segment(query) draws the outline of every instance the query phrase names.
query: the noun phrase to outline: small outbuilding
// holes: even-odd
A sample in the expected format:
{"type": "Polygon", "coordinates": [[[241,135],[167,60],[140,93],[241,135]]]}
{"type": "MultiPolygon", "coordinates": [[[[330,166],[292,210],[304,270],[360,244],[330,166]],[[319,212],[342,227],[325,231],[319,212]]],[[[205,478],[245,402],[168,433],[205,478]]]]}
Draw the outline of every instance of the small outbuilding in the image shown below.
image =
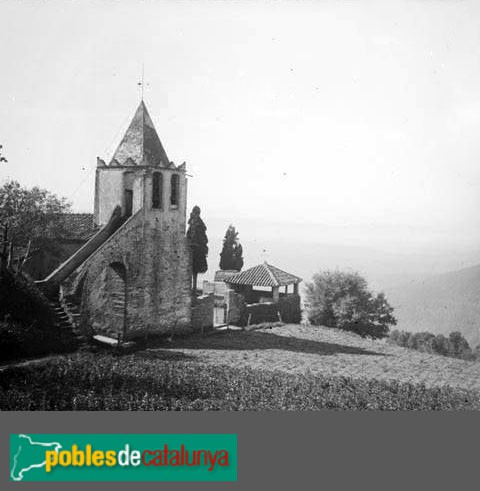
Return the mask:
{"type": "Polygon", "coordinates": [[[222,280],[229,285],[234,290],[244,296],[247,304],[269,302],[278,303],[281,297],[292,295],[298,295],[298,286],[302,279],[292,274],[286,272],[265,262],[262,264],[258,265],[236,274],[229,275],[222,280]]]}

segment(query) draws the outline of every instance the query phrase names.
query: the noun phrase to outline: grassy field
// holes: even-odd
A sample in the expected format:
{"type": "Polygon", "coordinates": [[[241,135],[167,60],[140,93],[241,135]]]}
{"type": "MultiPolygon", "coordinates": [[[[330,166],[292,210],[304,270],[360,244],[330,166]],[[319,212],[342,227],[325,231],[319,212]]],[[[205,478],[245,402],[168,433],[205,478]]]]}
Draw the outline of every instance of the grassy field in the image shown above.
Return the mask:
{"type": "Polygon", "coordinates": [[[36,363],[4,369],[0,377],[0,410],[194,410],[217,409],[236,410],[387,409],[391,410],[456,409],[480,409],[480,364],[425,354],[385,344],[381,341],[367,341],[350,334],[328,329],[289,325],[270,329],[250,331],[223,331],[208,336],[178,338],[170,343],[144,349],[132,354],[82,353],[59,356],[36,363]]]}
{"type": "MultiPolygon", "coordinates": [[[[310,373],[314,375],[340,376],[384,380],[394,380],[411,383],[422,383],[429,387],[448,385],[468,389],[480,389],[480,362],[471,362],[425,353],[392,345],[383,340],[371,341],[341,330],[318,327],[297,325],[286,325],[281,327],[246,332],[238,331],[227,331],[203,338],[185,338],[175,340],[169,347],[169,351],[188,356],[208,364],[225,364],[233,368],[249,367],[253,369],[274,370],[295,374],[310,373]]],[[[150,353],[155,353],[155,349],[150,349],[150,353]]]]}
{"type": "Polygon", "coordinates": [[[167,351],[153,357],[143,353],[121,357],[109,355],[81,354],[63,356],[38,364],[8,369],[3,372],[0,384],[0,409],[5,410],[238,410],[312,410],[325,409],[348,410],[384,409],[393,410],[480,409],[480,396],[472,391],[446,387],[428,388],[423,385],[341,377],[288,374],[280,371],[256,370],[249,368],[231,368],[225,365],[215,366],[174,357],[167,351]]]}

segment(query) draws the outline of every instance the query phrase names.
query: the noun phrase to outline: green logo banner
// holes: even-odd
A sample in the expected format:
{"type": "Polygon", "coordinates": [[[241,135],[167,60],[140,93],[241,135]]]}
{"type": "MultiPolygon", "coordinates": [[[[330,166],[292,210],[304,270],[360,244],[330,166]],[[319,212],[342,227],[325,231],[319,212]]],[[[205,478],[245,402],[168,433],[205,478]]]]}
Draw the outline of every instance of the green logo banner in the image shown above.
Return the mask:
{"type": "Polygon", "coordinates": [[[10,434],[10,481],[161,481],[237,481],[237,436],[233,434],[10,434]]]}

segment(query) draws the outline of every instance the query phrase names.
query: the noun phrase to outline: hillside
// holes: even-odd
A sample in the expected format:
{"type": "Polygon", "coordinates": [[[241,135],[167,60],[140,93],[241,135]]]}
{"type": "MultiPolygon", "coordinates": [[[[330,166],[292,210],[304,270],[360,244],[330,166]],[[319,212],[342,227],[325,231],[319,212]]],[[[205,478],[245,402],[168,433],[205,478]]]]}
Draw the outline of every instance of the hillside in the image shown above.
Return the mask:
{"type": "Polygon", "coordinates": [[[14,360],[26,357],[38,356],[43,354],[70,351],[77,345],[72,333],[67,329],[61,329],[57,326],[55,316],[48,306],[48,301],[39,290],[21,275],[15,275],[6,270],[0,277],[0,361],[14,360]]]}
{"type": "MultiPolygon", "coordinates": [[[[313,274],[324,269],[353,269],[365,276],[375,290],[384,290],[414,280],[474,266],[480,263],[480,251],[476,248],[467,249],[442,247],[432,248],[407,248],[401,241],[389,246],[365,234],[355,234],[347,227],[337,229],[321,224],[304,225],[287,222],[278,223],[268,222],[260,218],[254,221],[243,219],[234,220],[243,248],[245,262],[244,270],[266,260],[270,263],[301,277],[309,282],[313,274]]],[[[208,272],[201,278],[212,279],[218,266],[224,231],[230,222],[223,219],[215,219],[205,213],[205,220],[209,241],[208,272]]]]}
{"type": "Polygon", "coordinates": [[[395,313],[399,321],[398,329],[416,332],[427,331],[437,334],[447,334],[452,331],[461,331],[473,347],[480,343],[480,265],[433,276],[420,281],[411,281],[398,287],[386,289],[387,298],[395,308],[395,313]]]}
{"type": "MultiPolygon", "coordinates": [[[[244,332],[240,331],[224,331],[208,337],[190,337],[174,340],[167,352],[212,365],[224,364],[237,369],[244,367],[260,370],[277,370],[289,373],[300,374],[308,372],[314,375],[341,376],[365,379],[394,380],[399,382],[422,383],[429,387],[448,385],[465,389],[480,389],[480,363],[472,362],[425,353],[388,344],[386,340],[371,340],[363,339],[355,334],[332,328],[290,324],[275,328],[244,332]]],[[[155,356],[156,350],[152,348],[146,351],[155,356]]],[[[161,355],[167,351],[162,348],[161,355]]]]}
{"type": "Polygon", "coordinates": [[[0,385],[0,409],[59,410],[235,410],[387,409],[391,410],[480,409],[480,363],[432,355],[390,345],[383,341],[364,340],[355,335],[334,329],[299,325],[285,326],[246,331],[230,330],[217,331],[205,336],[176,337],[173,342],[157,341],[157,345],[130,353],[112,355],[105,352],[77,353],[3,369],[0,385]]]}

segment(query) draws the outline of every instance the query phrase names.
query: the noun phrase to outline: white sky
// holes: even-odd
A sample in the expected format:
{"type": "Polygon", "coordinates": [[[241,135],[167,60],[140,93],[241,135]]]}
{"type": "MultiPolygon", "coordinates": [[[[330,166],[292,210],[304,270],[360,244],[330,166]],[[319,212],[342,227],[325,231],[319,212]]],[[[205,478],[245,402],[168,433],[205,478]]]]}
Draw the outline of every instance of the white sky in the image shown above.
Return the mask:
{"type": "Polygon", "coordinates": [[[206,223],[234,223],[244,236],[268,234],[312,233],[312,239],[386,247],[479,247],[480,235],[480,1],[329,2],[172,2],[70,2],[1,0],[0,9],[0,140],[9,163],[0,165],[0,179],[13,178],[28,186],[39,185],[72,199],[76,211],[92,211],[95,157],[110,158],[140,100],[137,85],[144,62],[146,83],[145,101],[171,161],[186,162],[189,170],[189,206],[199,204],[206,223]],[[262,222],[288,223],[266,229],[262,222]]]}

